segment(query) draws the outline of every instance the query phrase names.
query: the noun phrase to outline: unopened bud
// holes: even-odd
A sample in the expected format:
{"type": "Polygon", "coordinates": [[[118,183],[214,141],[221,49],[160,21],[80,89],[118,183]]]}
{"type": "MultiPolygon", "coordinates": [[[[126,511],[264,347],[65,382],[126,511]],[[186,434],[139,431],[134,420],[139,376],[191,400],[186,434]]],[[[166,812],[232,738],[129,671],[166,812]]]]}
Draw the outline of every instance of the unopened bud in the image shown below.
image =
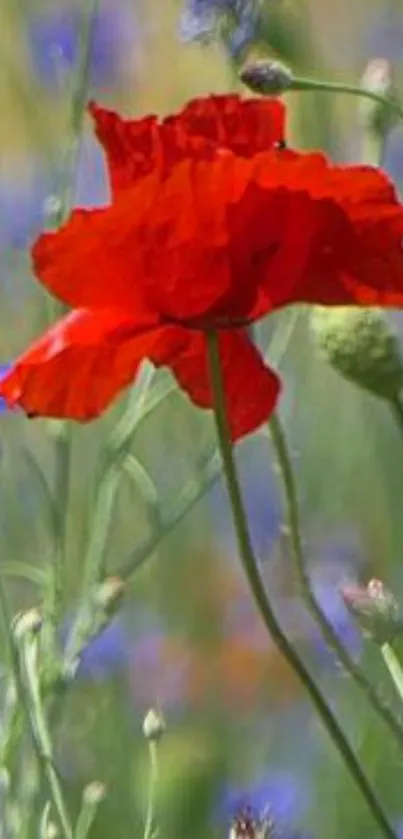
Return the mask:
{"type": "Polygon", "coordinates": [[[254,92],[270,96],[280,95],[292,86],[294,79],[292,71],[280,62],[262,59],[249,63],[240,71],[240,80],[254,92]]]}
{"type": "Polygon", "coordinates": [[[403,633],[403,613],[393,593],[385,587],[381,581],[375,579],[370,581],[366,587],[345,585],[339,590],[347,608],[359,624],[364,634],[381,646],[392,641],[397,635],[403,633]]]}
{"type": "MultiPolygon", "coordinates": [[[[395,95],[391,62],[382,58],[377,58],[370,61],[365,70],[361,80],[361,87],[369,92],[377,94],[393,102],[395,95]]],[[[386,102],[383,103],[362,98],[360,102],[359,112],[360,122],[364,128],[381,136],[385,136],[397,119],[396,111],[386,102]]]]}
{"type": "Polygon", "coordinates": [[[30,609],[30,610],[19,614],[14,618],[13,627],[14,637],[16,641],[21,641],[27,634],[35,634],[39,632],[43,621],[40,612],[36,609],[30,609]]]}
{"type": "Polygon", "coordinates": [[[94,593],[94,602],[110,617],[116,613],[120,606],[125,592],[125,582],[118,577],[109,577],[103,581],[94,593]]]}
{"type": "Polygon", "coordinates": [[[311,316],[311,326],[317,344],[327,361],[342,375],[364,388],[384,398],[395,400],[403,385],[403,361],[398,341],[386,317],[380,310],[351,307],[339,307],[335,308],[315,307],[311,316]]]}
{"type": "Polygon", "coordinates": [[[146,715],[143,724],[143,733],[145,738],[150,741],[157,742],[160,740],[166,729],[166,723],[164,717],[161,712],[155,709],[150,709],[146,715]]]}
{"type": "Polygon", "coordinates": [[[106,793],[106,785],[99,781],[93,781],[84,788],[83,795],[83,800],[85,804],[93,807],[99,805],[105,797],[106,793]]]}
{"type": "Polygon", "coordinates": [[[45,835],[46,839],[57,839],[58,835],[59,835],[58,830],[54,822],[50,821],[49,821],[46,826],[45,835]]]}

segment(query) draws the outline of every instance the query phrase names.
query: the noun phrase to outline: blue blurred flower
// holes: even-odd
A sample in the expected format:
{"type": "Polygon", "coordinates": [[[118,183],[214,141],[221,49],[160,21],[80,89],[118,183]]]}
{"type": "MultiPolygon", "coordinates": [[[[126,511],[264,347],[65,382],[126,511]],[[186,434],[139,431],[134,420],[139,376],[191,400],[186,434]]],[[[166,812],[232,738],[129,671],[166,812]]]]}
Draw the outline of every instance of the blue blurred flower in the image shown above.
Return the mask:
{"type": "MultiPolygon", "coordinates": [[[[261,559],[267,558],[279,534],[279,529],[282,521],[281,500],[277,482],[274,478],[270,461],[267,440],[256,436],[245,440],[235,453],[241,484],[248,524],[254,548],[261,559]]],[[[223,539],[225,548],[236,553],[235,539],[227,492],[221,481],[213,487],[209,495],[209,501],[213,525],[219,537],[223,539]]]]}
{"type": "Polygon", "coordinates": [[[114,619],[100,635],[91,642],[82,655],[77,673],[78,677],[97,681],[101,681],[119,673],[128,666],[131,650],[131,640],[125,628],[119,619],[114,619]]]}
{"type": "Polygon", "coordinates": [[[374,16],[370,22],[365,47],[366,54],[373,57],[385,58],[395,63],[403,61],[403,13],[395,7],[388,7],[383,9],[374,16]]]}
{"type": "MultiPolygon", "coordinates": [[[[45,226],[51,202],[59,197],[62,173],[54,167],[46,166],[45,162],[39,158],[30,162],[30,170],[24,171],[24,161],[17,158],[10,159],[8,167],[2,167],[0,174],[0,252],[9,249],[22,249],[29,248],[45,226]]],[[[103,206],[109,199],[109,188],[104,158],[101,147],[95,139],[92,132],[85,133],[81,144],[74,199],[74,203],[86,207],[103,206]]]]}
{"type": "Polygon", "coordinates": [[[191,658],[191,653],[186,644],[180,639],[171,634],[158,625],[153,617],[149,615],[149,623],[141,629],[132,646],[130,662],[130,679],[132,687],[132,696],[134,704],[145,708],[155,704],[159,705],[172,716],[176,712],[182,712],[185,703],[191,658]]]}
{"type": "Polygon", "coordinates": [[[227,34],[226,41],[229,51],[234,58],[238,57],[247,46],[256,40],[259,25],[261,0],[186,0],[185,7],[182,13],[181,22],[181,34],[185,41],[195,41],[208,42],[218,34],[222,34],[224,26],[227,34]]]}
{"type": "Polygon", "coordinates": [[[20,249],[25,247],[34,240],[43,227],[45,215],[45,202],[47,191],[50,185],[39,171],[24,174],[19,177],[18,172],[21,167],[21,160],[9,160],[9,166],[1,170],[0,181],[0,251],[7,248],[20,249]]]}
{"type": "MultiPolygon", "coordinates": [[[[33,68],[41,82],[50,86],[58,86],[60,71],[73,67],[78,57],[82,13],[79,7],[73,7],[68,3],[56,7],[52,6],[32,17],[27,29],[28,49],[33,68]]],[[[132,17],[128,15],[128,4],[120,3],[104,3],[96,14],[93,22],[90,61],[90,79],[92,85],[101,86],[116,84],[121,78],[127,56],[129,44],[133,44],[135,27],[132,17]]]]}
{"type": "MultiPolygon", "coordinates": [[[[361,634],[346,607],[340,592],[342,586],[356,584],[362,560],[362,554],[352,534],[346,534],[344,540],[342,535],[332,540],[324,547],[318,562],[310,574],[312,588],[318,602],[339,639],[348,650],[353,657],[358,657],[362,651],[363,645],[363,639],[361,634]]],[[[322,664],[328,665],[337,661],[324,642],[320,632],[315,623],[310,621],[310,628],[308,632],[309,644],[322,664]]]]}
{"type": "Polygon", "coordinates": [[[286,770],[272,770],[259,776],[244,788],[227,786],[224,790],[220,800],[219,811],[219,818],[221,822],[230,823],[235,816],[244,809],[250,809],[257,819],[267,813],[275,824],[291,828],[305,815],[310,805],[309,784],[286,770]]]}
{"type": "Polygon", "coordinates": [[[384,165],[387,172],[394,181],[400,190],[401,194],[403,193],[403,130],[400,125],[390,131],[385,144],[384,157],[384,165]]]}
{"type": "MultiPolygon", "coordinates": [[[[8,371],[11,365],[9,364],[0,364],[0,380],[4,374],[8,371]]],[[[3,413],[7,412],[8,408],[6,403],[4,399],[0,398],[0,414],[3,413]]]]}

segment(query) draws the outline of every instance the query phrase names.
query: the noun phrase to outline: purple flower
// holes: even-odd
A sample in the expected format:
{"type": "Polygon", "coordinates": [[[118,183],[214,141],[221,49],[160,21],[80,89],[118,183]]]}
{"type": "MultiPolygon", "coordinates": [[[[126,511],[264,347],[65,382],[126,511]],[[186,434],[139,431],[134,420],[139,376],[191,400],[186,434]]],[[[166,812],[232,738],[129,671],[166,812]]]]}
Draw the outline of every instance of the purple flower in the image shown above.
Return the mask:
{"type": "Polygon", "coordinates": [[[225,40],[231,55],[236,59],[248,45],[254,42],[256,38],[260,20],[260,0],[187,0],[181,18],[181,34],[185,41],[195,41],[208,42],[218,34],[226,34],[225,40]]]}
{"type": "Polygon", "coordinates": [[[119,619],[114,619],[100,635],[91,642],[82,655],[77,673],[78,677],[97,681],[101,681],[113,676],[126,669],[129,662],[131,647],[131,641],[125,628],[119,619]]]}
{"type": "MultiPolygon", "coordinates": [[[[68,4],[64,4],[55,8],[51,7],[31,17],[27,32],[29,52],[33,69],[41,82],[51,87],[57,86],[60,73],[66,68],[71,69],[77,62],[82,21],[82,12],[80,8],[75,8],[68,4]]],[[[124,71],[128,53],[129,44],[133,43],[135,26],[127,4],[121,0],[115,3],[110,2],[102,4],[93,21],[90,57],[90,79],[92,84],[98,86],[110,85],[119,81],[124,71]]]]}

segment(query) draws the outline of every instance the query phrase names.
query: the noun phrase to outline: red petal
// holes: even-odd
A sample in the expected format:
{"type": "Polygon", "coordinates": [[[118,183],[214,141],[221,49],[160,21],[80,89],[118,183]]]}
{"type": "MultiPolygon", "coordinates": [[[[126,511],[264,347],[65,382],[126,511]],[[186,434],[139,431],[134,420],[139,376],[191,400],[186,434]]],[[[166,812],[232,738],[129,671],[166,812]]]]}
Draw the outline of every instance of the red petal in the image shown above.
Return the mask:
{"type": "Polygon", "coordinates": [[[33,247],[32,252],[35,273],[46,288],[64,303],[77,308],[98,308],[119,307],[136,313],[136,320],[140,319],[144,306],[141,287],[137,279],[143,272],[143,261],[138,237],[130,238],[130,232],[138,227],[142,212],[146,212],[148,200],[152,200],[153,192],[149,190],[141,193],[141,209],[137,204],[123,205],[123,213],[118,205],[99,210],[77,210],[73,212],[68,222],[56,232],[42,234],[33,247]]]}
{"type": "Polygon", "coordinates": [[[20,406],[30,415],[72,419],[86,421],[95,418],[104,411],[121,390],[131,383],[142,360],[146,357],[155,357],[160,364],[178,349],[178,343],[183,339],[172,330],[156,329],[140,332],[121,312],[114,310],[98,310],[94,312],[83,309],[73,312],[57,323],[24,353],[0,382],[0,395],[12,406],[20,406]]]}
{"type": "MultiPolygon", "coordinates": [[[[299,155],[293,152],[268,152],[256,159],[255,163],[257,194],[256,203],[261,203],[277,193],[277,227],[281,216],[280,233],[273,258],[268,259],[263,246],[260,260],[254,260],[260,272],[259,295],[251,312],[253,318],[268,311],[270,302],[276,306],[294,302],[313,302],[328,305],[344,305],[349,304],[395,306],[403,306],[403,210],[392,184],[383,173],[370,167],[358,166],[333,166],[320,154],[299,155]]],[[[266,209],[265,218],[272,225],[270,214],[266,209]]]]}
{"type": "MultiPolygon", "coordinates": [[[[219,344],[222,374],[225,390],[227,414],[233,441],[257,429],[268,419],[275,407],[280,392],[280,383],[276,374],[265,365],[261,356],[243,330],[219,332],[219,344]]],[[[179,383],[195,404],[203,408],[212,408],[213,404],[208,366],[206,336],[202,333],[188,331],[188,344],[175,359],[171,360],[170,365],[179,383]]]]}
{"type": "Polygon", "coordinates": [[[183,110],[159,123],[156,117],[152,116],[137,120],[124,120],[114,112],[102,108],[94,103],[90,103],[89,110],[94,119],[96,133],[106,153],[113,192],[117,194],[157,168],[167,170],[176,163],[189,157],[193,159],[210,158],[218,151],[225,149],[247,158],[283,140],[285,109],[283,104],[277,100],[244,100],[235,95],[223,95],[192,100],[183,110]]]}
{"type": "Polygon", "coordinates": [[[172,119],[181,124],[188,134],[205,138],[211,141],[220,148],[227,148],[237,155],[249,158],[262,151],[266,151],[274,145],[283,141],[285,132],[285,105],[277,99],[265,99],[261,98],[243,99],[234,94],[195,99],[189,102],[181,113],[172,119]]]}

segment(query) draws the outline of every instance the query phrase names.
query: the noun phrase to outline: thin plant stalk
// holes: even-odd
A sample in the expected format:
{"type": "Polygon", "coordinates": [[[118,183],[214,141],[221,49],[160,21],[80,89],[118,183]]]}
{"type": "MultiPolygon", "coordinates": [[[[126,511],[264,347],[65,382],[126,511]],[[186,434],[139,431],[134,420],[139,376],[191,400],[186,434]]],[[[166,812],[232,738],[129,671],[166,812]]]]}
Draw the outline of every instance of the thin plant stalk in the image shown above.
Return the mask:
{"type": "Polygon", "coordinates": [[[231,441],[225,403],[217,335],[212,332],[207,334],[208,358],[218,441],[237,540],[240,558],[255,602],[270,636],[281,653],[305,688],[324,726],[344,761],[352,779],[359,789],[383,836],[396,839],[396,835],[386,816],[374,790],[371,785],[361,765],[321,692],[292,644],[283,631],[278,621],[264,587],[252,547],[233,454],[233,445],[231,441]]]}
{"type": "Polygon", "coordinates": [[[400,395],[394,398],[393,400],[389,400],[389,402],[393,415],[395,421],[398,429],[403,438],[403,401],[400,395]]]}
{"type": "Polygon", "coordinates": [[[147,806],[144,833],[144,839],[152,839],[155,833],[155,803],[158,779],[158,746],[156,740],[150,740],[148,744],[149,749],[150,769],[147,806]]]}
{"type": "Polygon", "coordinates": [[[73,833],[67,808],[58,774],[53,760],[51,739],[42,702],[37,665],[37,640],[32,633],[28,633],[21,639],[19,652],[21,676],[27,701],[31,731],[40,767],[47,784],[51,801],[64,839],[73,839],[73,833]]]}
{"type": "Polygon", "coordinates": [[[287,534],[296,577],[299,585],[302,597],[309,611],[319,627],[325,641],[334,652],[345,670],[358,687],[362,690],[373,709],[388,727],[403,750],[403,727],[390,708],[367,678],[364,672],[354,661],[340,640],[320,607],[312,589],[306,565],[302,542],[298,502],[293,471],[285,435],[278,415],[274,414],[269,423],[269,428],[273,447],[283,488],[286,511],[287,534]]]}
{"type": "MultiPolygon", "coordinates": [[[[51,227],[58,227],[67,217],[72,207],[74,197],[75,181],[89,80],[90,56],[92,30],[99,0],[88,0],[87,8],[83,12],[79,35],[79,58],[75,73],[67,138],[61,176],[59,184],[57,208],[51,220],[51,227]]],[[[48,609],[50,619],[56,633],[56,627],[63,605],[64,575],[67,564],[67,537],[71,463],[71,430],[67,422],[61,422],[57,432],[55,444],[56,451],[55,470],[55,495],[58,500],[59,518],[59,544],[56,552],[52,577],[53,586],[48,609]]],[[[56,301],[50,301],[50,319],[63,312],[65,307],[56,301]]]]}
{"type": "Polygon", "coordinates": [[[403,109],[398,102],[394,98],[390,98],[372,90],[362,87],[340,82],[333,82],[320,80],[313,78],[295,77],[290,87],[290,91],[309,92],[340,93],[365,98],[383,107],[395,112],[403,120],[403,109]]]}
{"type": "Polygon", "coordinates": [[[403,670],[398,658],[395,653],[390,643],[386,643],[381,646],[381,653],[385,664],[388,670],[389,674],[402,701],[403,701],[403,670]]]}

